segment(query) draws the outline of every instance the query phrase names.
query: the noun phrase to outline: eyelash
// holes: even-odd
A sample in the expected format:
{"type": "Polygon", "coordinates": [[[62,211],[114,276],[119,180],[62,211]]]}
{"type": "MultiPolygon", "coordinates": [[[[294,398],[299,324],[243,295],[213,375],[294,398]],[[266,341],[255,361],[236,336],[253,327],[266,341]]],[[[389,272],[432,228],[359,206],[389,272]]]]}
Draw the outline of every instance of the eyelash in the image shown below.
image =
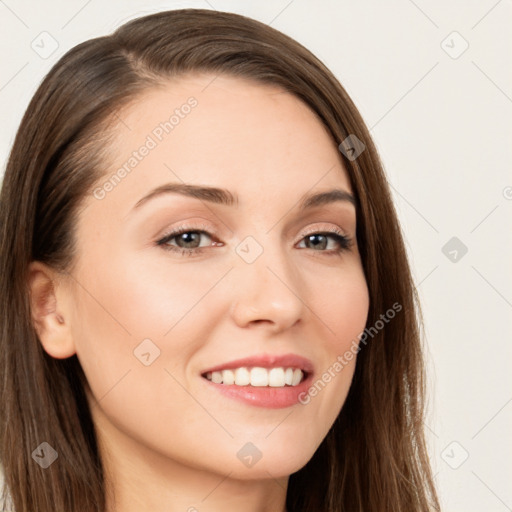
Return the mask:
{"type": "MultiPolygon", "coordinates": [[[[166,244],[171,240],[185,233],[200,233],[208,236],[214,240],[207,230],[208,226],[180,226],[156,242],[157,245],[168,251],[186,256],[191,256],[203,254],[205,250],[212,247],[192,248],[188,249],[166,244]]],[[[339,246],[338,249],[325,250],[319,251],[311,250],[315,252],[324,253],[329,256],[336,256],[349,250],[352,246],[353,239],[340,232],[342,231],[336,228],[331,231],[312,231],[303,235],[301,242],[307,237],[313,235],[323,235],[335,239],[339,246]]]]}

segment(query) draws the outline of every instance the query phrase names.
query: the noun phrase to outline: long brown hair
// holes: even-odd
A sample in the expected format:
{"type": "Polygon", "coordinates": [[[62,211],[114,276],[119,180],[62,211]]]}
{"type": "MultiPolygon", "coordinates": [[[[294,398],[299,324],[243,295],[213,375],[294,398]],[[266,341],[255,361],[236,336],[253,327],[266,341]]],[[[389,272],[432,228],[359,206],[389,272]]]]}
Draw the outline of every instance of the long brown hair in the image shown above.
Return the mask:
{"type": "Polygon", "coordinates": [[[112,125],[119,109],[136,100],[141,92],[186,73],[203,72],[241,77],[283,88],[314,109],[337,145],[353,134],[367,147],[356,159],[341,153],[357,201],[357,240],[371,300],[366,327],[373,327],[395,303],[402,305],[399,313],[381,329],[374,329],[359,354],[353,381],[345,404],[330,431],[308,463],[290,477],[286,501],[289,512],[422,512],[440,510],[426,450],[423,429],[424,367],[420,337],[421,315],[397,218],[379,156],[357,108],[332,73],[318,59],[296,41],[260,22],[235,14],[198,9],[185,9],[152,14],[129,22],[109,36],[92,39],[69,50],[49,72],[32,99],[19,127],[7,166],[0,198],[1,245],[0,262],[0,379],[1,383],[0,458],[5,474],[5,500],[11,499],[16,512],[100,512],[105,510],[105,480],[93,424],[84,392],[85,377],[76,356],[55,360],[44,351],[32,325],[27,280],[28,264],[36,259],[64,272],[76,260],[73,231],[78,208],[106,167],[112,125]],[[43,441],[58,449],[59,461],[45,469],[34,463],[31,454],[43,441]]]}

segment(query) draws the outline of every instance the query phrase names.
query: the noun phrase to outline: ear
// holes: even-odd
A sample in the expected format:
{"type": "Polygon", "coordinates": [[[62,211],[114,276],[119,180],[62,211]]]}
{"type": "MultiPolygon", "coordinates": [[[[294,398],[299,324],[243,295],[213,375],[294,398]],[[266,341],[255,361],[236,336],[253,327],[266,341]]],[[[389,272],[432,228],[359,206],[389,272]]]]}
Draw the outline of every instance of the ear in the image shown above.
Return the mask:
{"type": "Polygon", "coordinates": [[[69,308],[65,307],[70,303],[69,291],[62,281],[62,277],[57,272],[41,262],[33,261],[29,266],[28,281],[32,322],[45,351],[51,356],[59,359],[68,358],[76,352],[72,336],[70,321],[71,317],[69,308]]]}

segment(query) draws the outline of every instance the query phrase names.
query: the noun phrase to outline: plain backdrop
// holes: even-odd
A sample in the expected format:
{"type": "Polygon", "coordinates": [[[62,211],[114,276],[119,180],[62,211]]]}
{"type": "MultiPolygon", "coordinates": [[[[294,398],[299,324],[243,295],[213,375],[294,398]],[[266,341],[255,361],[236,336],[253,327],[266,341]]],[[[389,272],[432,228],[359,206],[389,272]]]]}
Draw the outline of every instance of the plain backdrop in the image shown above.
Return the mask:
{"type": "Polygon", "coordinates": [[[399,0],[387,1],[323,1],[289,0],[269,2],[216,0],[187,2],[120,0],[45,1],[1,0],[0,5],[0,161],[2,172],[21,117],[43,76],[67,50],[86,39],[107,34],[131,18],[161,10],[192,7],[238,12],[266,23],[298,40],[318,56],[336,75],[356,103],[368,125],[380,151],[393,192],[423,308],[429,372],[429,411],[427,429],[432,461],[444,510],[452,512],[512,511],[512,378],[511,374],[512,246],[512,179],[511,170],[512,116],[512,4],[510,0],[453,1],[399,0]]]}

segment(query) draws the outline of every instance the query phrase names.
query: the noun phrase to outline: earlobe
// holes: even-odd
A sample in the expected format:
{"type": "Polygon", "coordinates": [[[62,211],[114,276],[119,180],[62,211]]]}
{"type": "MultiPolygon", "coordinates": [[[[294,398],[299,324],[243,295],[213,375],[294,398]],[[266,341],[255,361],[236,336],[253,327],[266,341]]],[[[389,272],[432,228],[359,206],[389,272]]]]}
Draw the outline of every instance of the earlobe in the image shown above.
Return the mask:
{"type": "Polygon", "coordinates": [[[66,292],[55,270],[40,262],[34,261],[29,264],[28,283],[30,298],[31,318],[38,337],[44,349],[50,356],[60,359],[70,357],[76,352],[72,336],[70,321],[70,311],[65,309],[69,301],[66,292]]]}

